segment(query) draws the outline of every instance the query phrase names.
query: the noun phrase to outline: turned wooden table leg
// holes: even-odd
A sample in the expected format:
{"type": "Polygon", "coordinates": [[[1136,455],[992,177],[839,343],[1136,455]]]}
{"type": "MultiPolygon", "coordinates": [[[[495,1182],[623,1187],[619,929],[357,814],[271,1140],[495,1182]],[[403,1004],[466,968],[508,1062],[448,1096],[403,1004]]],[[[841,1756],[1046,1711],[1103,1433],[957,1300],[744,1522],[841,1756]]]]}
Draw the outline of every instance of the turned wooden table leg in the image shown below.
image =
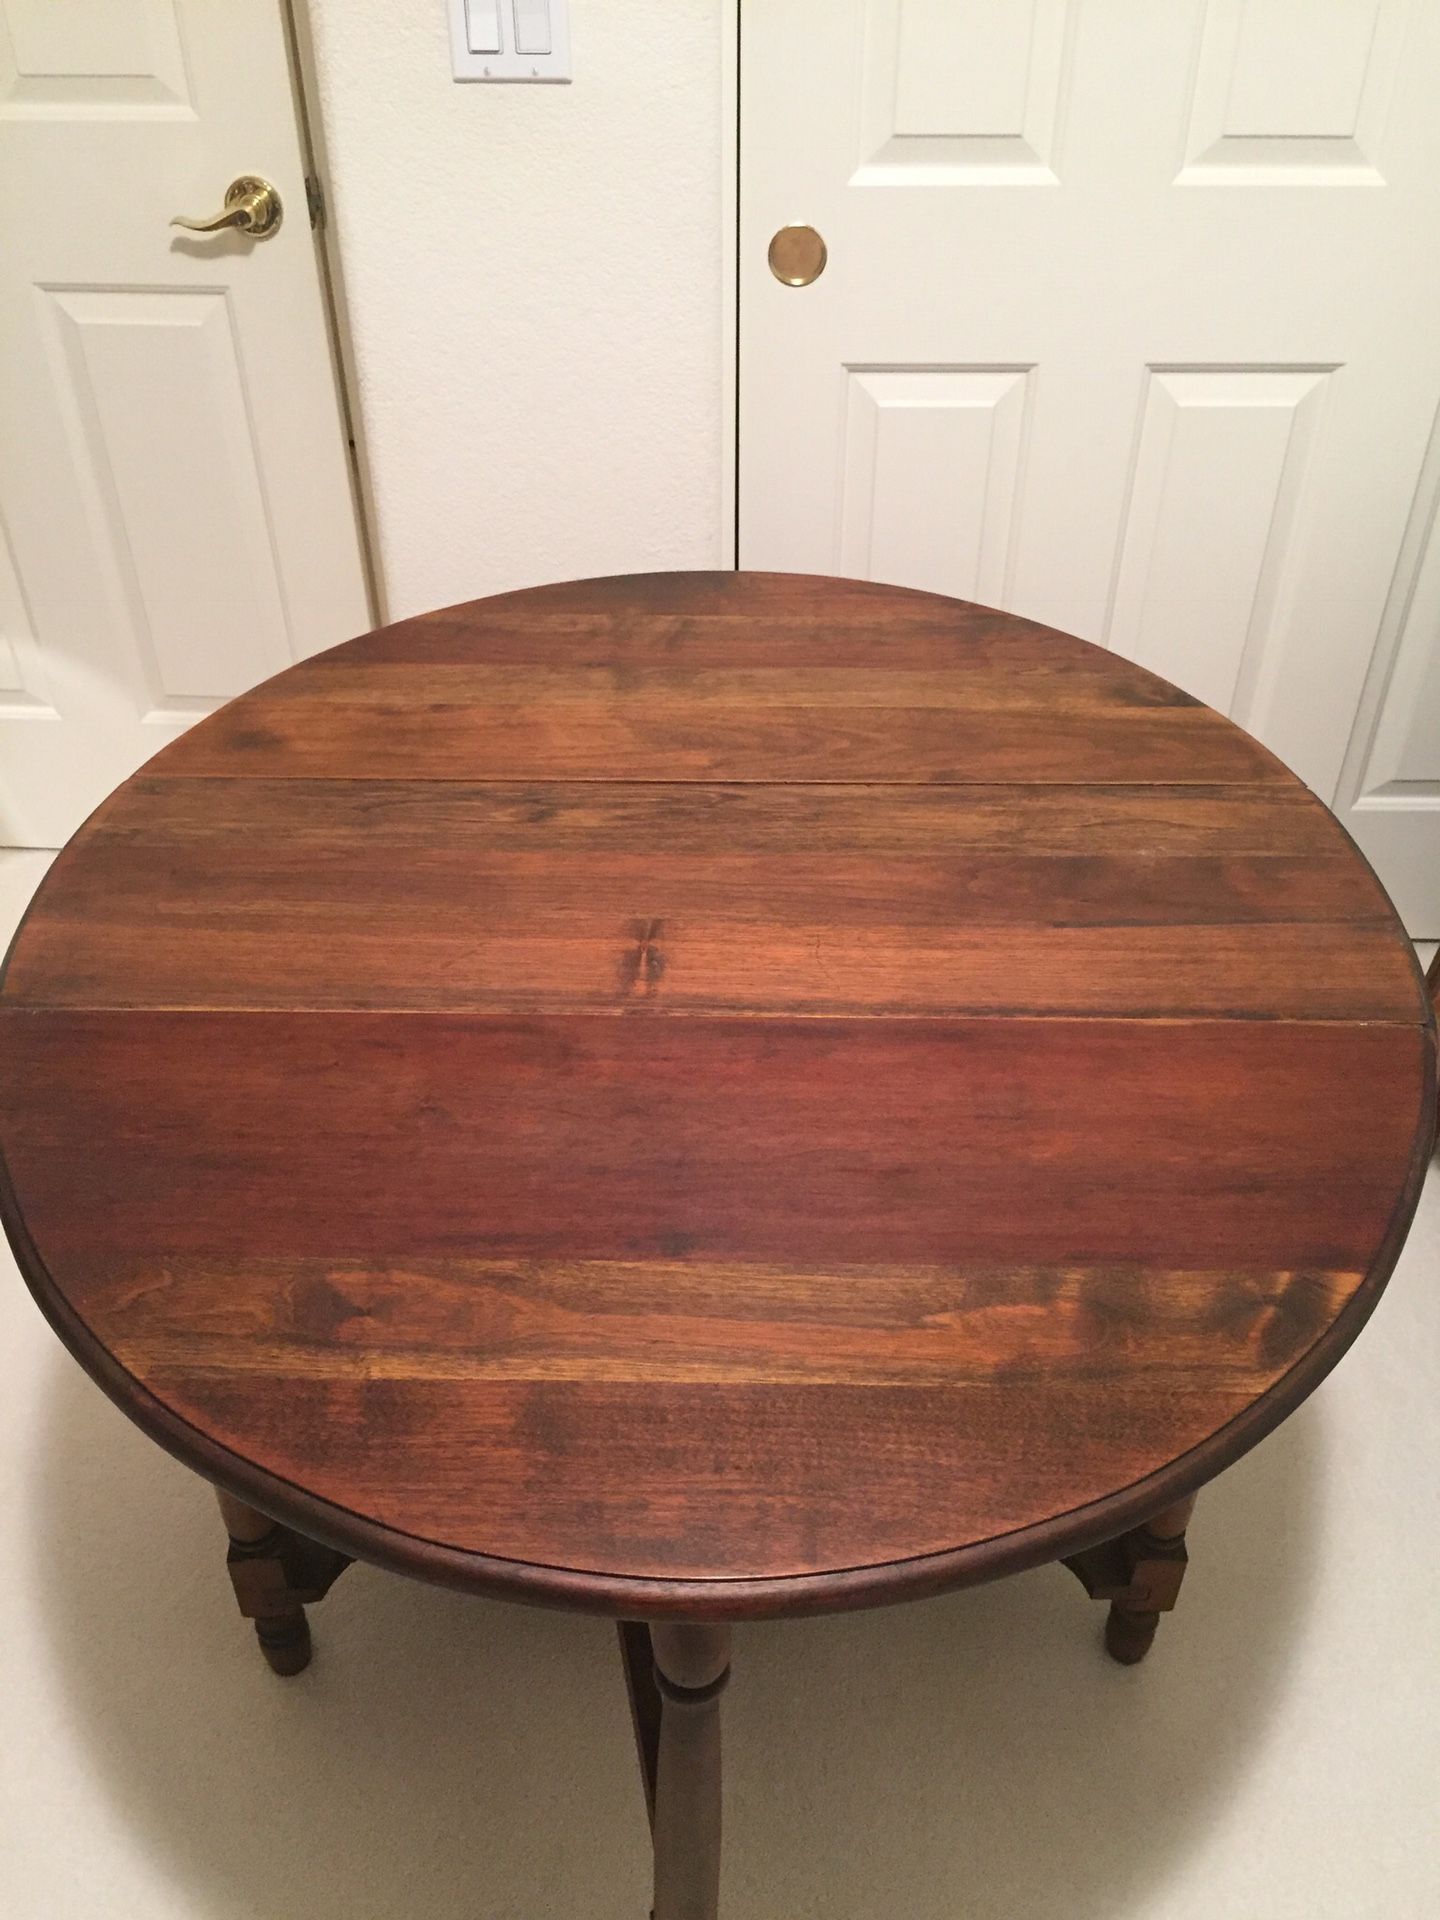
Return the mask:
{"type": "Polygon", "coordinates": [[[729,1628],[716,1626],[652,1623],[650,1632],[655,1658],[655,1678],[662,1702],[655,1790],[654,1845],[654,1920],[717,1920],[721,1851],[721,1743],[720,1696],[729,1678],[729,1628]]]}
{"type": "Polygon", "coordinates": [[[303,1671],[312,1657],[311,1635],[303,1606],[288,1600],[284,1586],[267,1584],[262,1594],[259,1583],[249,1580],[250,1566],[272,1560],[280,1530],[277,1522],[217,1488],[217,1500],[231,1541],[227,1562],[242,1612],[252,1619],[262,1653],[275,1673],[288,1677],[303,1671]]]}
{"type": "Polygon", "coordinates": [[[321,1599],[349,1562],[348,1557],[299,1535],[221,1489],[215,1491],[230,1540],[227,1565],[242,1614],[253,1621],[260,1648],[273,1671],[287,1677],[300,1673],[310,1662],[313,1648],[304,1604],[321,1599]]]}
{"type": "Polygon", "coordinates": [[[1111,1602],[1105,1629],[1105,1647],[1113,1658],[1123,1664],[1134,1664],[1144,1658],[1154,1639],[1161,1613],[1175,1608],[1188,1561],[1184,1534],[1196,1501],[1193,1495],[1156,1513],[1148,1522],[1119,1537],[1065,1558],[1064,1563],[1080,1580],[1091,1597],[1111,1602]]]}
{"type": "Polygon", "coordinates": [[[1124,1537],[1123,1544],[1130,1561],[1130,1591],[1112,1600],[1105,1628],[1105,1648],[1118,1663],[1135,1665],[1149,1651],[1157,1630],[1161,1612],[1174,1608],[1186,1566],[1185,1532],[1196,1502],[1193,1495],[1161,1511],[1143,1526],[1124,1537]]]}

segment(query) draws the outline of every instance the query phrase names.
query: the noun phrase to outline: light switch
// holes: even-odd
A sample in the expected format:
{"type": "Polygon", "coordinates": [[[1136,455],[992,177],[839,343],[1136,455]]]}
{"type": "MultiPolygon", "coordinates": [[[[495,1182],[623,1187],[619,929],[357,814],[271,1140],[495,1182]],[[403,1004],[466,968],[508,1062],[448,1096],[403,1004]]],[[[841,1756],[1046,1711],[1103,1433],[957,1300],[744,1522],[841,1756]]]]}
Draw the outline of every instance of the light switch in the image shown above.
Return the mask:
{"type": "Polygon", "coordinates": [[[568,0],[444,0],[453,76],[457,81],[496,83],[567,83],[572,77],[568,0]]]}
{"type": "Polygon", "coordinates": [[[468,51],[475,53],[499,53],[501,49],[500,10],[501,0],[464,0],[465,7],[468,51]]]}
{"type": "Polygon", "coordinates": [[[528,55],[550,54],[552,48],[552,37],[550,13],[550,0],[513,0],[515,47],[516,53],[528,55]]]}

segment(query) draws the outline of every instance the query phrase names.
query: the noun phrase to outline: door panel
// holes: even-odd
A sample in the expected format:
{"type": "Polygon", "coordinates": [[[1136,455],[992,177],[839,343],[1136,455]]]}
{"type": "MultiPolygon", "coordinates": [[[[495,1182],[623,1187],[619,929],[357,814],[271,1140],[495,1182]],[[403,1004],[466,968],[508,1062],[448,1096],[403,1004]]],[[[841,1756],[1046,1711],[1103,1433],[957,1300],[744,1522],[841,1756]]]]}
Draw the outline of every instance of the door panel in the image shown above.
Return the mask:
{"type": "Polygon", "coordinates": [[[192,719],[289,663],[293,659],[230,307],[223,288],[101,291],[50,288],[59,361],[56,385],[71,430],[73,465],[115,588],[116,637],[128,635],[147,703],[142,724],[167,712],[192,719]],[[204,596],[205,618],[196,622],[196,594],[204,596]],[[183,555],[200,564],[176,565],[183,555]]]}
{"type": "Polygon", "coordinates": [[[60,117],[86,112],[112,118],[154,114],[193,118],[179,23],[172,0],[49,0],[3,0],[4,37],[0,39],[0,116],[60,117]]]}
{"type": "Polygon", "coordinates": [[[1342,778],[1338,808],[1342,820],[1380,872],[1416,937],[1434,939],[1440,932],[1434,901],[1440,878],[1440,526],[1440,427],[1438,423],[1411,525],[1396,572],[1394,588],[1342,778]]]}
{"type": "Polygon", "coordinates": [[[1336,184],[1338,179],[1382,185],[1381,153],[1397,66],[1405,39],[1410,0],[1260,0],[1207,0],[1191,101],[1184,181],[1207,184],[1336,184]]]}
{"type": "Polygon", "coordinates": [[[1330,369],[1151,369],[1146,385],[1135,466],[1123,523],[1116,588],[1106,639],[1114,649],[1180,681],[1187,689],[1246,725],[1253,722],[1257,681],[1274,634],[1320,408],[1330,369]]]}
{"type": "Polygon", "coordinates": [[[5,377],[0,384],[0,439],[25,453],[0,468],[0,518],[7,533],[0,602],[0,844],[58,845],[117,782],[203,713],[299,657],[364,629],[370,618],[320,271],[310,224],[282,12],[278,3],[217,7],[212,0],[0,0],[0,162],[6,181],[0,278],[5,377]],[[217,212],[228,181],[247,172],[273,179],[286,209],[279,231],[266,239],[182,233],[168,225],[172,214],[217,212]]]}
{"type": "Polygon", "coordinates": [[[860,178],[868,183],[966,178],[996,181],[1053,180],[1050,161],[1059,108],[1068,7],[1066,0],[1017,0],[1009,6],[955,6],[952,0],[870,0],[865,26],[860,178]]]}
{"type": "MultiPolygon", "coordinates": [[[[973,0],[793,0],[746,10],[741,56],[739,555],[741,565],[866,574],[989,600],[1139,657],[1251,727],[1327,799],[1335,798],[1377,645],[1440,391],[1440,118],[1440,0],[1184,0],[1159,8],[1150,0],[973,0]],[[770,234],[795,220],[816,225],[830,250],[826,271],[808,288],[782,287],[765,267],[770,234]]],[[[1440,933],[1440,860],[1424,918],[1440,933]]]]}
{"type": "Polygon", "coordinates": [[[849,382],[840,551],[843,572],[860,577],[896,578],[964,598],[997,601],[1005,591],[1025,407],[1026,369],[851,368],[849,382]]]}

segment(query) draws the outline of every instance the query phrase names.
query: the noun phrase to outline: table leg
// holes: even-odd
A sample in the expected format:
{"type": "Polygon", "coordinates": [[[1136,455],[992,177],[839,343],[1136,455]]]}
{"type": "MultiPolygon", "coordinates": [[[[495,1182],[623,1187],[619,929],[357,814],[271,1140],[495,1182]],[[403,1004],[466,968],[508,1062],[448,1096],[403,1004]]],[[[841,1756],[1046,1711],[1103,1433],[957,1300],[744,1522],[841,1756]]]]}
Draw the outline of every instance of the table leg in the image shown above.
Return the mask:
{"type": "Polygon", "coordinates": [[[1196,1501],[1193,1495],[1161,1511],[1122,1541],[1130,1563],[1130,1590],[1112,1600],[1105,1627],[1105,1645],[1112,1658],[1123,1664],[1135,1664],[1144,1658],[1154,1640],[1161,1613],[1174,1608],[1187,1563],[1185,1532],[1196,1501]]]}
{"type": "Polygon", "coordinates": [[[313,1648],[304,1605],[321,1599],[350,1561],[345,1555],[301,1536],[221,1489],[215,1491],[230,1540],[227,1565],[242,1615],[253,1620],[261,1651],[274,1672],[287,1677],[300,1673],[310,1662],[313,1648]]]}
{"type": "Polygon", "coordinates": [[[655,1656],[655,1680],[662,1702],[656,1774],[654,1833],[654,1920],[717,1920],[721,1853],[721,1753],[720,1696],[729,1678],[729,1631],[728,1627],[652,1622],[650,1633],[655,1656]]]}
{"type": "Polygon", "coordinates": [[[1174,1609],[1188,1563],[1184,1533],[1196,1501],[1193,1495],[1156,1513],[1147,1523],[1103,1544],[1066,1557],[1063,1562],[1081,1581],[1092,1598],[1111,1602],[1105,1630],[1105,1648],[1118,1663],[1135,1664],[1145,1657],[1154,1639],[1161,1613],[1174,1609]]]}
{"type": "Polygon", "coordinates": [[[625,1676],[648,1820],[653,1834],[655,1814],[655,1791],[662,1703],[654,1672],[655,1656],[648,1625],[637,1621],[620,1621],[617,1625],[621,1657],[625,1676]]]}
{"type": "Polygon", "coordinates": [[[1437,946],[1426,971],[1425,982],[1429,999],[1437,1020],[1440,1021],[1440,946],[1437,946]]]}

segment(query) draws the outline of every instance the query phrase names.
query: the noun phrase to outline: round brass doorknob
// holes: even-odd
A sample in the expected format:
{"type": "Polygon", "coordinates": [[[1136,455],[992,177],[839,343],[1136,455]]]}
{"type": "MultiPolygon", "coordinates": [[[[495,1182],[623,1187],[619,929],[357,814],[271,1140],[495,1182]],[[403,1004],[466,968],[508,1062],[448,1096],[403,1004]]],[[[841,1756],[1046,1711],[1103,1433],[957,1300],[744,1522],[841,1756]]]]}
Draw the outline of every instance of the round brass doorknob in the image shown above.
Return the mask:
{"type": "Polygon", "coordinates": [[[792,287],[802,287],[811,284],[824,270],[828,257],[826,245],[820,234],[809,224],[790,224],[780,228],[771,239],[768,251],[768,263],[773,274],[782,284],[792,287]]]}

